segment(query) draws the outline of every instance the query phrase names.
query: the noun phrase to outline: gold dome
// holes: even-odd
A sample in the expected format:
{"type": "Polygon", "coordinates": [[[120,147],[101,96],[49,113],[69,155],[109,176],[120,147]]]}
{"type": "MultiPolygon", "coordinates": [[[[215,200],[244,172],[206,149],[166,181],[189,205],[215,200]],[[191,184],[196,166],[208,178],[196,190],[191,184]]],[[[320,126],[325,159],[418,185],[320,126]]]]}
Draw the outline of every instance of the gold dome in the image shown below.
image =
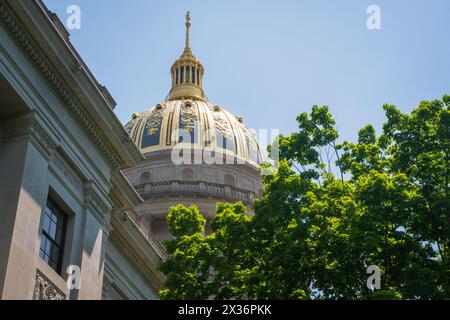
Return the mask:
{"type": "Polygon", "coordinates": [[[184,99],[175,99],[155,106],[139,114],[135,113],[129,123],[125,127],[136,144],[144,154],[156,151],[173,149],[175,145],[182,143],[190,144],[192,148],[201,149],[210,148],[223,154],[239,158],[254,165],[265,161],[265,155],[259,147],[255,135],[245,126],[241,117],[235,117],[222,108],[202,100],[184,99]]]}
{"type": "Polygon", "coordinates": [[[255,165],[266,161],[265,153],[261,150],[253,133],[244,125],[242,117],[235,117],[220,107],[207,102],[203,89],[203,80],[204,68],[200,62],[195,58],[190,47],[190,16],[188,11],[186,15],[186,45],[183,53],[179,59],[175,61],[171,69],[172,79],[172,87],[166,101],[151,108],[141,113],[134,113],[131,120],[125,127],[133,140],[143,153],[172,149],[180,143],[187,144],[196,149],[210,148],[217,152],[243,160],[248,163],[255,165]]]}

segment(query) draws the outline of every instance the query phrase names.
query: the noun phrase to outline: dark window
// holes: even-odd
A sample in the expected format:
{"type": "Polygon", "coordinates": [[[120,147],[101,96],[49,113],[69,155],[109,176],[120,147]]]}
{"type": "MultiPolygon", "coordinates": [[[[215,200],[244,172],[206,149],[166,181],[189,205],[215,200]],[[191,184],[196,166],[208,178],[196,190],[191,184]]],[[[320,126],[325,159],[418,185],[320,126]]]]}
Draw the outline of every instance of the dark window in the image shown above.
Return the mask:
{"type": "Polygon", "coordinates": [[[180,83],[184,83],[184,66],[182,66],[181,69],[181,76],[180,83]]]}
{"type": "Polygon", "coordinates": [[[192,68],[192,76],[191,74],[192,79],[191,79],[194,84],[196,83],[195,72],[195,68],[192,68]]]}
{"type": "Polygon", "coordinates": [[[40,254],[41,258],[57,272],[61,274],[63,255],[67,220],[67,216],[62,209],[58,207],[54,201],[49,198],[45,209],[43,213],[42,232],[41,237],[40,254]]]}
{"type": "Polygon", "coordinates": [[[151,174],[149,172],[145,172],[141,174],[140,179],[140,184],[143,184],[151,182],[151,174]]]}
{"type": "Polygon", "coordinates": [[[258,160],[258,152],[257,145],[255,144],[247,138],[246,140],[248,149],[249,159],[254,162],[259,163],[258,160]]]}
{"type": "Polygon", "coordinates": [[[200,82],[199,69],[197,69],[197,77],[196,81],[197,79],[197,83],[199,86],[200,82]]]}
{"type": "Polygon", "coordinates": [[[186,168],[182,170],[182,178],[185,180],[193,180],[194,178],[194,172],[193,170],[189,168],[186,168]]]}
{"type": "Polygon", "coordinates": [[[186,68],[186,82],[189,83],[190,81],[190,68],[188,65],[186,68]]]}
{"type": "Polygon", "coordinates": [[[227,185],[229,185],[234,187],[235,185],[235,179],[232,175],[228,174],[227,173],[224,177],[224,183],[227,185]]]}
{"type": "Polygon", "coordinates": [[[220,130],[216,128],[216,138],[217,146],[220,148],[226,149],[235,153],[238,151],[236,151],[235,142],[235,138],[233,135],[229,136],[225,136],[220,130]]]}
{"type": "Polygon", "coordinates": [[[179,69],[176,69],[176,84],[180,83],[179,82],[179,69]]]}

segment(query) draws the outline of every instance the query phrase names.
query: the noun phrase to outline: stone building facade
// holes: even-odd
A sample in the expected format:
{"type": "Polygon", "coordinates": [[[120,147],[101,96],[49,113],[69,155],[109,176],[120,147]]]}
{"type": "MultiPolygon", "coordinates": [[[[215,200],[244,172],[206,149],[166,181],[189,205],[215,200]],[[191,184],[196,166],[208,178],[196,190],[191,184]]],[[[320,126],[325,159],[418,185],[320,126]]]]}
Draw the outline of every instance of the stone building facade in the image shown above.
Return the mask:
{"type": "Polygon", "coordinates": [[[115,102],[105,87],[99,84],[69,41],[69,35],[55,14],[51,13],[40,0],[0,0],[0,299],[156,299],[164,278],[157,270],[158,263],[164,259],[164,251],[143,220],[133,210],[143,201],[124,176],[122,170],[135,166],[144,158],[114,114],[115,102]],[[72,283],[80,286],[68,286],[68,267],[71,275],[79,274],[72,283]]]}
{"type": "Polygon", "coordinates": [[[203,88],[204,66],[195,58],[190,47],[190,15],[186,21],[186,44],[183,54],[171,67],[172,87],[165,101],[144,112],[133,114],[131,121],[124,128],[114,114],[115,101],[106,88],[97,81],[70,42],[68,33],[56,15],[48,10],[42,0],[0,0],[0,299],[25,299],[48,300],[83,299],[157,299],[164,280],[157,266],[167,257],[161,242],[170,238],[166,221],[168,208],[179,203],[186,205],[196,204],[209,222],[213,218],[217,201],[233,202],[242,201],[251,213],[251,204],[262,192],[258,164],[266,159],[252,132],[245,126],[242,118],[233,116],[221,107],[208,101],[203,88]],[[177,155],[183,159],[180,164],[176,160],[177,155]]]}

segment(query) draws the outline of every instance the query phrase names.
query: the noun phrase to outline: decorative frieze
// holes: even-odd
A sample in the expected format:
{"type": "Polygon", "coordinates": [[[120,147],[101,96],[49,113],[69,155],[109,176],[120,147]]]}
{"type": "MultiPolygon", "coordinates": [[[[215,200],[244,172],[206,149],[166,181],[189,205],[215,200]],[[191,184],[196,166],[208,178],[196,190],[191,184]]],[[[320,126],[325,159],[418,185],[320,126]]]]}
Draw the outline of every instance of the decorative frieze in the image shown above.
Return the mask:
{"type": "Polygon", "coordinates": [[[66,300],[65,294],[60,290],[51,282],[38,270],[37,270],[33,295],[33,300],[66,300]]]}
{"type": "Polygon", "coordinates": [[[163,117],[164,113],[164,109],[165,110],[163,105],[158,105],[151,111],[150,115],[151,114],[148,118],[145,127],[145,133],[149,136],[155,135],[158,131],[159,132],[163,117]]]}
{"type": "Polygon", "coordinates": [[[232,129],[231,124],[229,120],[225,114],[221,109],[219,106],[213,106],[209,105],[210,108],[212,112],[217,130],[221,133],[224,138],[229,139],[234,136],[232,129]]]}
{"type": "Polygon", "coordinates": [[[187,100],[189,101],[187,101],[181,105],[180,112],[180,128],[184,129],[185,130],[190,134],[193,132],[196,127],[198,123],[198,108],[196,104],[192,101],[187,100]]]}

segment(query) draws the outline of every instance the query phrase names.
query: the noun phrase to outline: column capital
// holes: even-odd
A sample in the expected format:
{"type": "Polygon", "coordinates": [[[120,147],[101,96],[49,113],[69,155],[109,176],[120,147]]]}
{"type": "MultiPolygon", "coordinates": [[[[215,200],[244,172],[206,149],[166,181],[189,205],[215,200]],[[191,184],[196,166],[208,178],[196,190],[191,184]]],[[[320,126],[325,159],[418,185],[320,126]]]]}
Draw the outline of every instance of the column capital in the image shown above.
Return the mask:
{"type": "Polygon", "coordinates": [[[36,112],[33,110],[25,113],[4,119],[2,126],[3,145],[9,144],[21,140],[25,139],[33,143],[48,161],[50,161],[54,154],[57,144],[50,136],[39,122],[36,112]]]}

